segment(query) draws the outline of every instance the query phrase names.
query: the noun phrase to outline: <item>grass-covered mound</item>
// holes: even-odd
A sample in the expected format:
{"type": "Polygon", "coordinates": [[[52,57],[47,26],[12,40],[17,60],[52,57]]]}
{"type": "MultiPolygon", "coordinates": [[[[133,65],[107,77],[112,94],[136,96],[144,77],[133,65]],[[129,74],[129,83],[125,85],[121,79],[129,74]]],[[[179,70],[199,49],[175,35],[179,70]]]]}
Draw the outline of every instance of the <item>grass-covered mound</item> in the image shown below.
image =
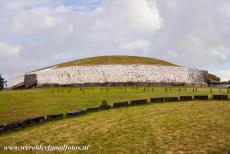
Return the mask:
{"type": "MultiPolygon", "coordinates": [[[[193,101],[189,102],[163,103],[117,109],[91,113],[84,116],[57,121],[49,122],[35,127],[31,127],[20,131],[14,132],[0,136],[0,147],[8,145],[62,145],[82,145],[89,144],[90,146],[89,151],[84,151],[84,153],[152,153],[196,153],[223,152],[225,149],[230,147],[230,113],[229,115],[230,105],[229,101],[193,101]]],[[[20,153],[26,153],[24,150],[20,153]]],[[[0,153],[4,153],[4,151],[0,151],[0,153]]]]}
{"type": "Polygon", "coordinates": [[[128,56],[100,56],[98,57],[93,57],[77,60],[72,61],[56,65],[56,66],[61,67],[72,66],[76,66],[93,65],[102,65],[119,64],[150,64],[157,65],[170,66],[174,66],[176,65],[169,62],[163,60],[152,58],[146,57],[128,56]]]}
{"type": "MultiPolygon", "coordinates": [[[[115,55],[113,56],[103,56],[93,57],[76,60],[71,61],[59,64],[53,65],[59,68],[61,67],[76,66],[81,66],[100,65],[112,65],[119,64],[124,65],[124,64],[128,65],[133,64],[154,65],[169,66],[178,66],[174,64],[166,61],[154,58],[145,57],[131,56],[127,56],[115,55]]],[[[47,68],[54,67],[52,66],[48,67],[45,68],[47,68]]],[[[44,67],[43,69],[45,69],[44,67]]],[[[39,70],[41,70],[40,68],[39,70]]]]}

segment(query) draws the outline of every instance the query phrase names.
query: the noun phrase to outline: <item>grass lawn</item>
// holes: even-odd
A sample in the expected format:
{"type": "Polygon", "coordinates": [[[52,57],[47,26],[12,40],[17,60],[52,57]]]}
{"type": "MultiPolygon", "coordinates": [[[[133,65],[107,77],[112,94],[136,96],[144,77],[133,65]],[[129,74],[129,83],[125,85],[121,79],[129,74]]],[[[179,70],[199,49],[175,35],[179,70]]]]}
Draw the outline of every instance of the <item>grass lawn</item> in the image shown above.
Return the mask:
{"type": "MultiPolygon", "coordinates": [[[[195,101],[187,102],[165,103],[159,103],[133,107],[129,107],[120,109],[115,109],[91,113],[84,116],[57,121],[48,122],[34,127],[30,127],[20,131],[14,132],[0,136],[0,146],[1,148],[6,145],[50,145],[62,145],[66,144],[71,145],[82,145],[89,144],[90,146],[89,151],[85,151],[81,153],[134,153],[132,154],[147,153],[151,154],[156,153],[224,153],[224,149],[230,148],[230,101],[215,101],[211,100],[209,101],[195,101]]],[[[31,93],[35,93],[39,90],[31,90],[31,93]]],[[[0,151],[0,153],[7,153],[7,151],[0,151]]],[[[141,96],[150,96],[146,94],[141,96]]],[[[26,153],[25,151],[20,153],[26,153]]]]}
{"type": "MultiPolygon", "coordinates": [[[[126,89],[121,87],[103,88],[98,87],[96,88],[84,88],[84,92],[78,88],[43,88],[26,90],[10,91],[0,91],[0,124],[17,120],[20,120],[35,116],[56,113],[64,113],[71,110],[80,109],[97,105],[101,104],[101,100],[105,99],[111,104],[117,101],[130,100],[134,99],[149,98],[156,96],[172,96],[202,94],[210,94],[210,88],[198,88],[198,92],[193,93],[193,88],[186,88],[186,92],[184,87],[178,88],[178,87],[170,88],[168,87],[166,93],[165,87],[150,87],[144,91],[144,87],[127,87],[126,89]]],[[[221,89],[221,91],[218,89],[212,89],[213,94],[227,94],[227,89],[221,89]]]]}

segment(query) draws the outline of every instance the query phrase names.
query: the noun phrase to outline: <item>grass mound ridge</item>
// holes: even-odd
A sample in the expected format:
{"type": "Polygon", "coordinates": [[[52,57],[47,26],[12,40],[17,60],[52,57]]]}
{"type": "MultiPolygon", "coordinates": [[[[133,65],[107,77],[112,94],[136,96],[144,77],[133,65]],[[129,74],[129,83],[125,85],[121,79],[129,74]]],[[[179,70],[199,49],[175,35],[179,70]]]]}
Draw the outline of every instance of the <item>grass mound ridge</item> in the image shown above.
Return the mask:
{"type": "MultiPolygon", "coordinates": [[[[166,61],[154,58],[145,57],[133,56],[129,56],[115,55],[113,56],[104,56],[92,57],[76,60],[71,61],[59,64],[54,65],[46,68],[50,68],[50,67],[57,66],[57,68],[73,66],[83,66],[100,65],[107,65],[124,64],[128,65],[135,64],[139,64],[152,65],[171,66],[178,66],[174,64],[166,61]]],[[[41,70],[43,70],[42,69],[38,69],[41,70]]]]}
{"type": "Polygon", "coordinates": [[[101,65],[118,64],[150,64],[155,65],[172,66],[176,66],[176,65],[169,62],[158,59],[146,57],[130,56],[100,56],[98,57],[93,57],[82,59],[72,61],[56,65],[58,67],[75,66],[93,65],[101,65]]]}

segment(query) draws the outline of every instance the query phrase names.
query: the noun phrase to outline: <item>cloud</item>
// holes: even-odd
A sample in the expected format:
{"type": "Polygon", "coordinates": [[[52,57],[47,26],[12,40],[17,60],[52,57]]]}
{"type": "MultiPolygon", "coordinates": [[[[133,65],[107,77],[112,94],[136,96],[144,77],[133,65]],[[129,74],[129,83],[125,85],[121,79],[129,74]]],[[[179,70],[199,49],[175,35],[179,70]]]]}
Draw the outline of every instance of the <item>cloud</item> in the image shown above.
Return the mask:
{"type": "Polygon", "coordinates": [[[228,25],[230,25],[230,3],[226,0],[214,0],[210,1],[206,0],[201,1],[197,0],[190,1],[178,0],[94,0],[87,1],[79,0],[74,1],[36,0],[27,1],[26,0],[1,1],[0,12],[1,10],[0,21],[0,66],[2,73],[10,77],[16,74],[18,74],[42,67],[69,60],[92,56],[113,54],[119,54],[147,56],[169,60],[179,65],[209,70],[220,75],[226,79],[228,77],[219,70],[228,70],[228,62],[230,59],[230,33],[228,25]],[[10,58],[8,62],[5,57],[10,58]]]}
{"type": "Polygon", "coordinates": [[[137,40],[133,40],[125,42],[122,42],[121,45],[121,49],[125,51],[126,50],[130,50],[128,51],[133,50],[137,50],[135,49],[143,50],[149,47],[151,43],[149,40],[144,40],[141,39],[137,40]]]}
{"type": "Polygon", "coordinates": [[[15,55],[19,54],[20,50],[20,46],[13,46],[8,44],[4,42],[0,42],[0,56],[9,57],[10,58],[12,56],[17,56],[15,55]]]}
{"type": "Polygon", "coordinates": [[[229,81],[230,79],[230,70],[219,70],[221,71],[217,72],[218,75],[222,77],[222,81],[229,81]]]}
{"type": "Polygon", "coordinates": [[[12,34],[18,35],[24,38],[21,54],[22,58],[32,59],[37,58],[46,59],[62,53],[76,55],[79,53],[87,56],[91,54],[110,54],[105,52],[124,50],[128,48],[134,50],[140,49],[150,42],[145,38],[152,35],[160,28],[161,24],[160,18],[157,9],[148,5],[147,1],[140,0],[124,1],[118,0],[116,1],[106,1],[102,6],[98,6],[96,9],[89,12],[76,11],[69,7],[61,5],[62,6],[45,6],[29,9],[22,9],[17,11],[8,18],[5,22],[7,23],[0,29],[12,34]],[[50,56],[50,57],[46,57],[48,51],[50,56]],[[12,26],[6,26],[11,24],[9,23],[13,23],[12,26]],[[130,45],[135,45],[131,47],[130,45]]]}
{"type": "Polygon", "coordinates": [[[228,71],[223,71],[223,80],[225,81],[229,81],[230,79],[230,70],[226,70],[228,71]]]}
{"type": "Polygon", "coordinates": [[[230,35],[230,31],[226,30],[224,33],[223,29],[226,29],[226,24],[230,24],[228,18],[224,13],[220,11],[222,6],[222,2],[227,2],[225,1],[201,1],[195,0],[188,3],[188,2],[180,0],[174,0],[172,1],[158,1],[158,6],[164,25],[160,30],[157,44],[159,45],[160,50],[165,51],[172,52],[176,52],[175,57],[171,57],[174,59],[181,62],[182,64],[197,67],[204,67],[206,68],[212,65],[221,65],[229,60],[229,46],[227,42],[230,40],[226,37],[226,34],[230,35]]]}

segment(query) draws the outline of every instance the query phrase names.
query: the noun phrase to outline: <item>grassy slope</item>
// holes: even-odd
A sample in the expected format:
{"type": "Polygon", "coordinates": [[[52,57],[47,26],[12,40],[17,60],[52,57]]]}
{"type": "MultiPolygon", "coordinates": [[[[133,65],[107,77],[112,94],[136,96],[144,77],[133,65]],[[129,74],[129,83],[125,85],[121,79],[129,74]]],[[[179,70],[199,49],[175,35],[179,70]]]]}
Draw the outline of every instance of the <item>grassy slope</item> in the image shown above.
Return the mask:
{"type": "MultiPolygon", "coordinates": [[[[178,66],[176,65],[171,63],[163,60],[152,58],[147,57],[129,56],[118,56],[113,55],[115,56],[105,56],[93,57],[82,59],[71,61],[55,65],[54,66],[60,67],[77,66],[95,65],[101,65],[118,64],[145,64],[149,65],[150,64],[154,65],[171,66],[178,66]]],[[[48,67],[45,67],[47,68],[54,67],[52,66],[48,67]]],[[[43,69],[38,69],[40,70],[45,69],[45,68],[41,68],[43,69]]],[[[38,71],[37,69],[36,71],[38,71]]]]}
{"type": "Polygon", "coordinates": [[[102,56],[98,57],[94,57],[83,59],[72,61],[56,65],[59,67],[73,66],[88,65],[97,65],[114,64],[156,64],[166,66],[175,66],[175,65],[169,62],[168,62],[161,60],[153,58],[144,57],[130,56],[102,56]]]}
{"type": "Polygon", "coordinates": [[[7,145],[34,145],[38,144],[49,145],[62,145],[66,144],[71,145],[81,145],[90,144],[90,150],[84,153],[152,153],[197,153],[220,152],[224,149],[230,147],[230,116],[229,112],[230,108],[230,103],[226,101],[203,101],[194,101],[192,102],[162,103],[119,109],[115,109],[107,111],[103,111],[89,114],[84,116],[46,123],[35,127],[28,128],[24,130],[0,136],[0,147],[7,145]]]}
{"type": "MultiPolygon", "coordinates": [[[[172,88],[172,91],[166,93],[164,87],[154,88],[154,92],[150,88],[143,93],[143,87],[137,89],[131,87],[127,88],[127,92],[125,94],[125,89],[121,87],[113,87],[107,92],[105,88],[101,91],[101,88],[86,88],[84,93],[78,88],[71,88],[71,92],[68,93],[69,88],[41,89],[22,90],[16,91],[0,91],[0,123],[8,122],[23,119],[34,116],[40,115],[44,115],[54,113],[64,113],[72,110],[84,108],[100,104],[103,99],[107,99],[110,104],[117,101],[128,100],[142,98],[150,98],[156,96],[167,96],[188,95],[193,95],[192,88],[187,88],[187,92],[182,87],[180,93],[178,92],[178,88],[172,88]]],[[[209,94],[210,90],[207,88],[200,88],[196,94],[209,94]]],[[[216,88],[212,93],[220,93],[216,88]]],[[[223,89],[221,93],[226,94],[227,90],[223,89]]]]}

